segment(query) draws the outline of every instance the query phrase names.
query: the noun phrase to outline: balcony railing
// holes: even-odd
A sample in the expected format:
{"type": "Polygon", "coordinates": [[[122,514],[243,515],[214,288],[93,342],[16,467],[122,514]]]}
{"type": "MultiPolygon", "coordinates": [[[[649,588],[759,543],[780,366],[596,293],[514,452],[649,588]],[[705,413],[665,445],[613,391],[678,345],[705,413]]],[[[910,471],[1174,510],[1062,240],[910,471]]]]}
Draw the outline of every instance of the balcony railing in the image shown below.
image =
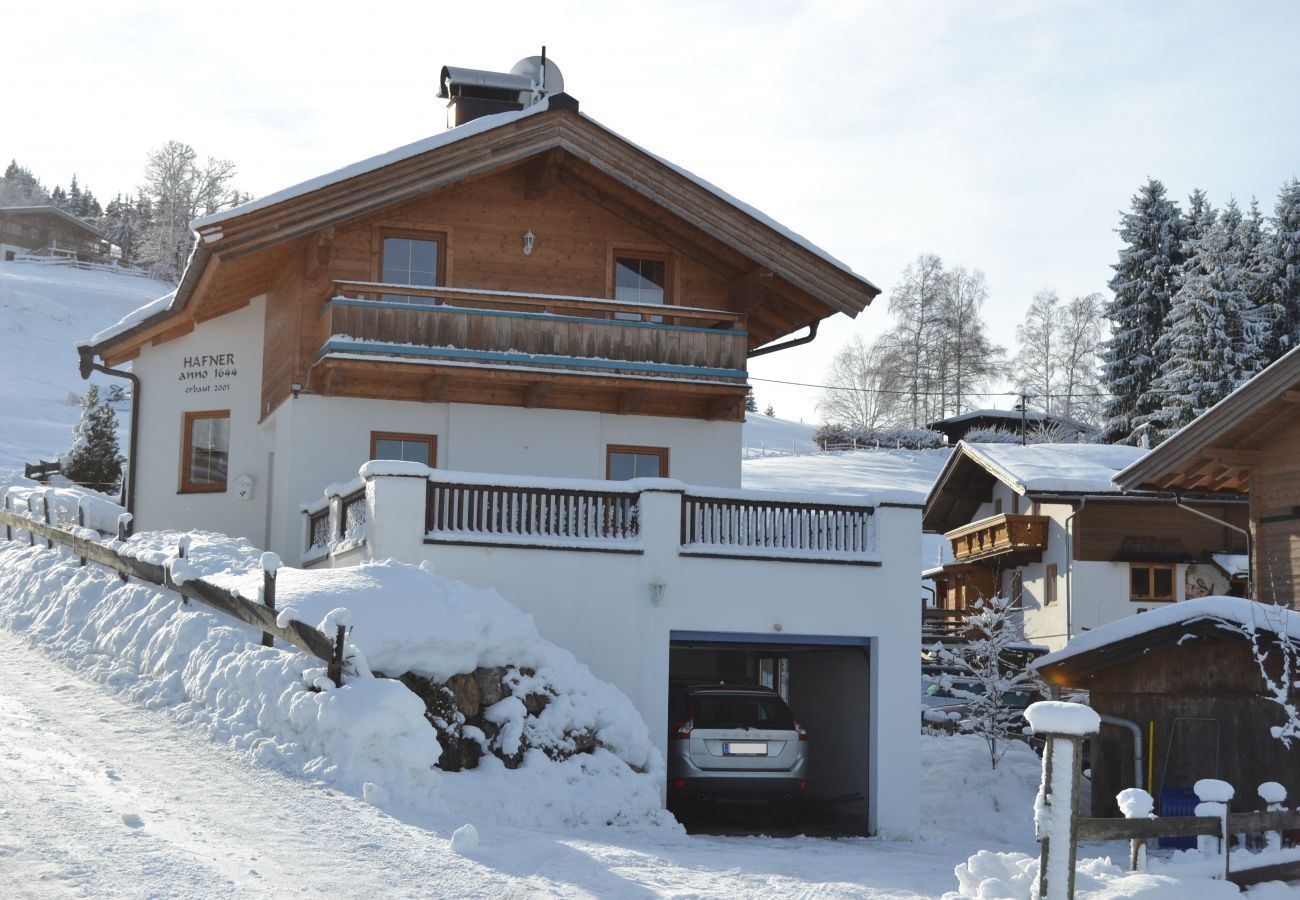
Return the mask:
{"type": "Polygon", "coordinates": [[[434,543],[502,541],[534,546],[613,549],[638,543],[640,521],[639,492],[611,484],[609,490],[589,490],[558,487],[531,487],[515,485],[429,481],[426,502],[426,538],[434,543]]]}
{"type": "Polygon", "coordinates": [[[732,312],[681,306],[647,305],[589,298],[452,288],[428,288],[337,280],[334,297],[325,306],[331,338],[322,351],[411,356],[449,361],[578,369],[606,374],[629,374],[735,382],[745,380],[747,338],[740,315],[732,312]]]}
{"type": "Polygon", "coordinates": [[[980,520],[946,533],[945,537],[950,541],[955,561],[968,562],[996,557],[1011,556],[1028,560],[1041,555],[1047,545],[1047,516],[1000,514],[980,520]]]}
{"type": "Polygon", "coordinates": [[[703,496],[688,492],[682,500],[681,545],[685,551],[732,556],[784,557],[807,559],[824,558],[844,561],[873,559],[875,551],[874,508],[862,505],[794,502],[733,496],[703,496]]]}

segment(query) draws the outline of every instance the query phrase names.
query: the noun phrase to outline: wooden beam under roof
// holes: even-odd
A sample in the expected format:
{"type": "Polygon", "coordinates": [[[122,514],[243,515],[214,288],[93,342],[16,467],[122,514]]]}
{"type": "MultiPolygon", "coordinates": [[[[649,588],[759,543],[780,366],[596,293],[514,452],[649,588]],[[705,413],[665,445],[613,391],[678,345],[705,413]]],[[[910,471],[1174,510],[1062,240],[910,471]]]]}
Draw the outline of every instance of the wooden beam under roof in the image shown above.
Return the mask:
{"type": "Polygon", "coordinates": [[[534,200],[543,197],[557,181],[565,152],[557,147],[539,155],[528,163],[525,179],[525,198],[534,200]]]}
{"type": "Polygon", "coordinates": [[[1261,450],[1241,449],[1236,447],[1210,446],[1201,451],[1202,455],[1206,458],[1228,466],[1239,467],[1247,467],[1259,465],[1262,461],[1263,455],[1261,450]]]}

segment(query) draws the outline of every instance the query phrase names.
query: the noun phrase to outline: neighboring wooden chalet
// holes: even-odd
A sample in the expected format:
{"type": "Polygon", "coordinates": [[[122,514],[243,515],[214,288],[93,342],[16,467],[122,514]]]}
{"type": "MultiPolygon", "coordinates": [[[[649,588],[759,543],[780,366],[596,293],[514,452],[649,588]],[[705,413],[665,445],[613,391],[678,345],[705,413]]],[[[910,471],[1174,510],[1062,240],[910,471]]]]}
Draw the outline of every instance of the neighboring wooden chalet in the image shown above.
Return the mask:
{"type": "Polygon", "coordinates": [[[1294,652],[1300,653],[1300,614],[1238,598],[1212,597],[1189,601],[1101,627],[1037,662],[1036,671],[1055,689],[1088,690],[1090,706],[1104,718],[1099,742],[1094,742],[1092,773],[1093,815],[1118,816],[1114,798],[1120,790],[1136,786],[1149,790],[1158,802],[1176,803],[1187,796],[1198,778],[1217,778],[1232,784],[1236,790],[1233,808],[1238,811],[1262,808],[1256,790],[1265,780],[1283,783],[1292,798],[1300,794],[1300,741],[1287,748],[1270,730],[1286,721],[1281,707],[1268,697],[1247,629],[1254,629],[1259,646],[1271,655],[1266,668],[1274,678],[1282,661],[1278,635],[1288,635],[1294,652]]]}
{"type": "Polygon", "coordinates": [[[1069,439],[1081,432],[1086,433],[1092,430],[1088,426],[1073,420],[1037,411],[986,409],[977,409],[930,423],[925,427],[944,434],[949,444],[954,445],[965,439],[970,432],[979,429],[998,429],[1015,434],[1026,432],[1030,434],[1047,429],[1060,430],[1062,439],[1069,439]]]}
{"type": "Polygon", "coordinates": [[[11,261],[18,255],[41,252],[73,257],[84,260],[102,258],[109,253],[110,245],[106,237],[101,231],[71,214],[51,205],[16,207],[0,207],[0,260],[11,261]]]}
{"type": "Polygon", "coordinates": [[[1212,490],[1234,492],[1249,499],[1249,526],[1251,534],[1252,597],[1258,601],[1295,606],[1300,582],[1300,349],[1292,350],[1144,457],[1117,474],[1116,482],[1127,490],[1148,489],[1176,492],[1212,490]]]}
{"type": "Polygon", "coordinates": [[[998,594],[1015,597],[1022,611],[1027,640],[1058,649],[1071,638],[1112,621],[1205,593],[1208,589],[1231,590],[1212,556],[1245,553],[1245,520],[1245,503],[1233,497],[1198,497],[1181,508],[1171,494],[1124,495],[1111,479],[1116,472],[1140,458],[1145,451],[1132,447],[1085,444],[960,444],[954,451],[927,497],[922,527],[928,532],[941,532],[951,543],[954,561],[927,573],[936,584],[936,607],[949,610],[965,610],[975,598],[998,594]]]}

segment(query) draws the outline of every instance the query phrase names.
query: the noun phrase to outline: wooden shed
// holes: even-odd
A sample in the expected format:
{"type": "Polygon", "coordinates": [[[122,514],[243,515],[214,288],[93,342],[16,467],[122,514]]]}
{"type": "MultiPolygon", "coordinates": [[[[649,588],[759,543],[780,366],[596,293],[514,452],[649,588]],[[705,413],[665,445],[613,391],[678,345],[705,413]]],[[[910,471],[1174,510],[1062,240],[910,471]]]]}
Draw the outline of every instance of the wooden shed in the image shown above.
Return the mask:
{"type": "Polygon", "coordinates": [[[1064,690],[1087,690],[1090,704],[1103,718],[1101,736],[1093,742],[1091,759],[1093,816],[1118,816],[1114,797],[1120,790],[1138,785],[1153,793],[1159,814],[1191,814],[1171,807],[1200,778],[1218,778],[1235,786],[1234,812],[1261,808],[1256,787],[1264,781],[1282,782],[1291,798],[1300,797],[1300,740],[1292,740],[1290,749],[1271,732],[1287,720],[1282,707],[1270,696],[1255,653],[1256,646],[1268,653],[1267,670],[1275,680],[1282,664],[1281,635],[1289,642],[1293,661],[1300,655],[1300,613],[1232,597],[1210,597],[1186,601],[1104,626],[1079,637],[1065,649],[1041,658],[1035,668],[1056,694],[1064,690]]]}

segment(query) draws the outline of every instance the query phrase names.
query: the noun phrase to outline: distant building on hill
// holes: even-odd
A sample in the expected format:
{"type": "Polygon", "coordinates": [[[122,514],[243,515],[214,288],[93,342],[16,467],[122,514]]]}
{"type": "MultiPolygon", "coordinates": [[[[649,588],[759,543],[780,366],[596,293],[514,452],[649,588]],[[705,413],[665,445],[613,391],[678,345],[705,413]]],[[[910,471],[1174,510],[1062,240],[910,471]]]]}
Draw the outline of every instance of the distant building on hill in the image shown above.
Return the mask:
{"type": "Polygon", "coordinates": [[[103,233],[86,222],[52,205],[37,206],[0,207],[0,259],[11,262],[20,254],[48,251],[81,259],[107,256],[111,245],[103,233]]]}
{"type": "Polygon", "coordinates": [[[999,429],[1019,434],[1023,426],[1029,432],[1051,428],[1061,428],[1068,438],[1082,432],[1087,433],[1093,430],[1085,424],[1072,419],[1034,411],[979,409],[946,418],[927,424],[929,429],[943,433],[947,437],[948,445],[954,445],[965,438],[969,432],[982,429],[999,429]]]}

